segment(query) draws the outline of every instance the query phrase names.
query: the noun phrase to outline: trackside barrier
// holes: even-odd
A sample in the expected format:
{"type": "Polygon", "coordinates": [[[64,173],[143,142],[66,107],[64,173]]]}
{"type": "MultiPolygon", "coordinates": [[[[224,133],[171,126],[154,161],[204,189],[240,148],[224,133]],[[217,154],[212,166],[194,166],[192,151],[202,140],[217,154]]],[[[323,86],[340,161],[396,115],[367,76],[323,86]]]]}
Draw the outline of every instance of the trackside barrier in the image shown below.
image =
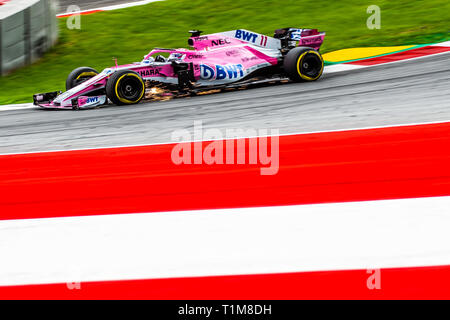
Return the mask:
{"type": "Polygon", "coordinates": [[[10,0],[0,7],[0,75],[4,75],[15,69],[32,63],[38,59],[46,51],[56,43],[58,35],[58,31],[56,13],[56,4],[55,0],[10,0]]]}

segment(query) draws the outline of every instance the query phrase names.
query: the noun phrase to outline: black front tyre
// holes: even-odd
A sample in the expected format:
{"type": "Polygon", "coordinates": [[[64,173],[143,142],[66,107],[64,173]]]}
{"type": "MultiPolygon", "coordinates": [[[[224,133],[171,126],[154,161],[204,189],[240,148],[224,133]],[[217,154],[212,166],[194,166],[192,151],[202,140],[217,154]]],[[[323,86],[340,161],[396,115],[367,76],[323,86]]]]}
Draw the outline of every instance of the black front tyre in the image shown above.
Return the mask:
{"type": "Polygon", "coordinates": [[[95,69],[88,67],[79,67],[72,71],[68,76],[66,80],[66,90],[69,90],[78,85],[97,75],[98,73],[95,69]]]}
{"type": "Polygon", "coordinates": [[[283,65],[285,71],[291,80],[298,82],[305,81],[314,81],[320,78],[323,72],[324,64],[323,59],[319,52],[311,48],[307,47],[297,47],[290,50],[287,54],[284,60],[283,65]]]}
{"type": "Polygon", "coordinates": [[[106,87],[106,92],[107,96],[114,104],[119,105],[135,104],[139,102],[143,97],[145,92],[145,84],[141,76],[137,73],[133,71],[129,70],[122,70],[114,73],[108,80],[106,87]]]}

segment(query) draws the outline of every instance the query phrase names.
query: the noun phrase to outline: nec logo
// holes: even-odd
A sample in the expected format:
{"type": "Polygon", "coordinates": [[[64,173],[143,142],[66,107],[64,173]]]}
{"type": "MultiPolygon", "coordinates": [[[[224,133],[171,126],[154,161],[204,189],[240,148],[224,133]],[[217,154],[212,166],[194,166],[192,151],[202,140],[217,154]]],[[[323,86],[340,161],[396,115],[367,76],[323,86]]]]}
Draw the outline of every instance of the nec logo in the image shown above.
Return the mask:
{"type": "Polygon", "coordinates": [[[243,65],[239,64],[230,64],[225,66],[221,65],[215,65],[216,69],[213,68],[207,65],[201,65],[201,75],[202,79],[210,80],[212,79],[221,80],[230,79],[235,79],[242,78],[244,75],[243,65]]]}
{"type": "Polygon", "coordinates": [[[242,39],[242,40],[255,43],[256,40],[258,36],[258,34],[254,34],[254,33],[241,30],[236,30],[236,32],[235,37],[238,39],[242,39]]]}
{"type": "Polygon", "coordinates": [[[91,103],[95,103],[99,101],[99,98],[97,97],[89,97],[86,101],[87,104],[91,103]]]}
{"type": "Polygon", "coordinates": [[[211,42],[212,46],[217,46],[229,44],[232,42],[228,39],[219,39],[217,40],[212,40],[211,42]]]}

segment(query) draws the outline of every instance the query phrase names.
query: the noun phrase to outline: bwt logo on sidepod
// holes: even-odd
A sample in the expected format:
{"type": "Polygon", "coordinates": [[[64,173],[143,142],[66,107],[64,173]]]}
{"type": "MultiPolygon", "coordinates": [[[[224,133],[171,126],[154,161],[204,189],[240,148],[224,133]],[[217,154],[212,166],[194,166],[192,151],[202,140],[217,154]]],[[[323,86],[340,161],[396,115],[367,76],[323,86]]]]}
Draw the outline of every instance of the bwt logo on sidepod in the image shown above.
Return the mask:
{"type": "Polygon", "coordinates": [[[242,64],[229,64],[224,66],[220,65],[215,65],[215,69],[207,65],[201,64],[201,78],[206,80],[210,80],[214,79],[218,80],[231,79],[235,79],[240,78],[244,76],[244,72],[242,64]]]}

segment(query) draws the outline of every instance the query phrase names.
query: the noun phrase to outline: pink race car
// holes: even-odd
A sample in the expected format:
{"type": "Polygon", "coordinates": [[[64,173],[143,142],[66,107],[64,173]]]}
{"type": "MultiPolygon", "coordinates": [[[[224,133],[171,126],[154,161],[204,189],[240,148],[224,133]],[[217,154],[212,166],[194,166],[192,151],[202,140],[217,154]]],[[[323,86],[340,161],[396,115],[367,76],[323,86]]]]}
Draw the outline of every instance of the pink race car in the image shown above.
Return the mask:
{"type": "Polygon", "coordinates": [[[165,95],[174,96],[198,93],[202,91],[277,80],[312,81],[319,79],[322,74],[324,65],[319,49],[324,39],[325,33],[312,29],[285,28],[276,30],[274,36],[270,37],[242,29],[201,36],[201,31],[192,31],[187,43],[195,49],[172,49],[154,48],[141,62],[108,68],[99,73],[94,69],[86,67],[77,68],[70,73],[66,81],[66,92],[52,92],[33,95],[34,104],[44,108],[63,109],[78,109],[95,107],[111,102],[118,105],[137,104],[141,99],[165,95]]]}

